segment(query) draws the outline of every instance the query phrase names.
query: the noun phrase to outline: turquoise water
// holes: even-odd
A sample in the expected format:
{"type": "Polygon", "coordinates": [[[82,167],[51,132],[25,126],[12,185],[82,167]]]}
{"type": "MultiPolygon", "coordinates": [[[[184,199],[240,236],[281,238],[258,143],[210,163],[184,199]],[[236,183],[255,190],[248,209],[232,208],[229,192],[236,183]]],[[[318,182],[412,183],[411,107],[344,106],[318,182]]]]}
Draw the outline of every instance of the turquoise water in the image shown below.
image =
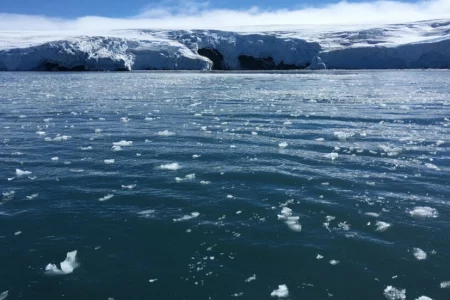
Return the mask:
{"type": "Polygon", "coordinates": [[[182,73],[164,72],[120,73],[0,73],[0,294],[7,290],[9,299],[275,299],[279,285],[286,285],[288,293],[284,299],[405,299],[414,299],[425,296],[435,299],[450,299],[449,249],[450,181],[450,73],[445,71],[381,71],[331,72],[312,73],[182,73]],[[76,262],[60,265],[67,253],[75,250],[76,262]],[[59,270],[45,270],[50,262],[59,270]]]}

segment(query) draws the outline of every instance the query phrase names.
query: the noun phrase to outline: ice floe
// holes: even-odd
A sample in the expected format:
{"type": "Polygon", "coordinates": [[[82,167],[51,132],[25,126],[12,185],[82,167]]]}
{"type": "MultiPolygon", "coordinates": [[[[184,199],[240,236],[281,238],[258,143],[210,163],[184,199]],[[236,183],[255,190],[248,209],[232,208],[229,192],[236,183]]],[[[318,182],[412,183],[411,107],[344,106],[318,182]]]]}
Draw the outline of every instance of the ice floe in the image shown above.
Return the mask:
{"type": "Polygon", "coordinates": [[[354,135],[354,133],[352,132],[346,132],[340,131],[336,131],[335,133],[334,131],[334,136],[335,136],[341,141],[345,141],[349,138],[353,137],[354,135]]]}
{"type": "Polygon", "coordinates": [[[174,171],[179,169],[182,167],[177,163],[168,163],[170,164],[165,164],[160,166],[160,169],[163,170],[169,170],[174,171]]]}
{"type": "Polygon", "coordinates": [[[1,293],[0,296],[0,300],[3,300],[7,298],[8,296],[8,291],[5,291],[1,293]]]}
{"type": "Polygon", "coordinates": [[[384,296],[389,300],[405,300],[406,298],[406,290],[404,289],[398,289],[392,286],[387,286],[384,291],[384,296]]]}
{"type": "Polygon", "coordinates": [[[198,217],[201,214],[198,212],[193,212],[189,215],[184,215],[183,217],[179,218],[173,219],[174,222],[178,222],[190,220],[198,217]]]}
{"type": "Polygon", "coordinates": [[[115,163],[115,159],[105,159],[104,162],[106,164],[114,164],[115,163]]]}
{"type": "Polygon", "coordinates": [[[159,279],[149,279],[149,282],[152,283],[157,281],[159,279]]]}
{"type": "Polygon", "coordinates": [[[413,250],[413,254],[417,260],[425,260],[427,257],[427,253],[421,249],[419,248],[414,248],[413,250]]]}
{"type": "Polygon", "coordinates": [[[164,136],[166,137],[170,136],[174,136],[176,134],[173,132],[171,132],[167,130],[163,130],[165,131],[158,132],[157,135],[160,136],[164,136]]]}
{"type": "Polygon", "coordinates": [[[18,177],[26,176],[31,174],[33,173],[29,171],[25,171],[18,169],[16,169],[15,172],[17,177],[18,177]]]}
{"type": "Polygon", "coordinates": [[[440,283],[440,288],[450,288],[450,281],[445,281],[443,282],[440,283]]]}
{"type": "Polygon", "coordinates": [[[76,259],[77,251],[75,250],[76,251],[68,252],[66,258],[63,262],[60,263],[60,268],[57,267],[56,264],[52,264],[50,263],[46,266],[45,270],[47,274],[54,275],[63,275],[72,273],[79,265],[76,259]]]}
{"type": "Polygon", "coordinates": [[[122,140],[118,142],[113,142],[113,146],[118,146],[123,147],[132,146],[133,142],[134,141],[130,141],[122,140]]]}
{"type": "Polygon", "coordinates": [[[321,256],[323,255],[317,254],[316,259],[319,260],[323,259],[325,257],[321,256]]]}
{"type": "Polygon", "coordinates": [[[337,158],[338,158],[339,154],[337,153],[334,152],[324,155],[325,158],[330,159],[333,161],[334,160],[337,158]]]}
{"type": "Polygon", "coordinates": [[[255,274],[245,280],[245,282],[250,282],[256,280],[256,275],[255,274]]]}
{"type": "Polygon", "coordinates": [[[380,232],[384,232],[385,231],[390,227],[391,227],[391,224],[385,222],[379,221],[377,221],[376,224],[376,231],[380,232]]]}
{"type": "Polygon", "coordinates": [[[121,185],[122,189],[129,189],[129,190],[133,189],[138,185],[134,184],[130,184],[132,185],[121,185]]]}
{"type": "Polygon", "coordinates": [[[270,295],[273,297],[284,298],[289,296],[289,294],[288,287],[284,284],[278,286],[278,289],[274,290],[270,295]]]}
{"type": "Polygon", "coordinates": [[[195,174],[189,174],[187,175],[183,178],[177,177],[175,178],[176,182],[189,181],[191,181],[195,179],[195,174]]]}
{"type": "Polygon", "coordinates": [[[414,300],[434,300],[432,298],[425,296],[421,296],[418,298],[414,300]]]}
{"type": "Polygon", "coordinates": [[[284,142],[282,142],[277,145],[281,148],[282,148],[282,149],[287,147],[288,145],[288,143],[284,142]]]}
{"type": "Polygon", "coordinates": [[[433,208],[425,206],[417,206],[419,207],[414,207],[414,209],[410,210],[409,213],[412,217],[421,218],[437,218],[438,216],[439,215],[437,210],[433,208]]]}
{"type": "Polygon", "coordinates": [[[286,225],[292,230],[298,232],[302,231],[302,226],[299,222],[299,216],[293,216],[292,213],[292,209],[291,209],[287,207],[283,207],[280,213],[280,214],[277,215],[279,220],[283,220],[286,225]]]}
{"type": "Polygon", "coordinates": [[[338,265],[340,262],[337,260],[330,260],[330,262],[328,262],[332,265],[338,265]]]}
{"type": "Polygon", "coordinates": [[[105,195],[104,197],[99,198],[99,201],[106,201],[111,199],[115,196],[112,194],[107,194],[109,195],[105,195]]]}
{"type": "Polygon", "coordinates": [[[25,197],[29,200],[36,199],[34,198],[38,197],[39,194],[37,193],[30,195],[25,197]]]}
{"type": "Polygon", "coordinates": [[[53,161],[57,161],[60,159],[57,157],[52,157],[51,160],[53,161]]]}

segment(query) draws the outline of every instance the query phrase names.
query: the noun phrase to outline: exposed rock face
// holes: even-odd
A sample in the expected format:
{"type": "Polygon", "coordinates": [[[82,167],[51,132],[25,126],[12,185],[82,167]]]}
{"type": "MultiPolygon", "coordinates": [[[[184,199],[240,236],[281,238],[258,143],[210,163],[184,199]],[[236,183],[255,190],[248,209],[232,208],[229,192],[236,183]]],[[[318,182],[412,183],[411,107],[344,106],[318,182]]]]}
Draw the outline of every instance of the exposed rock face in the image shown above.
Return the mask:
{"type": "Polygon", "coordinates": [[[215,70],[227,70],[227,68],[224,62],[224,58],[223,56],[218,50],[210,48],[202,48],[198,50],[198,54],[202,56],[206,57],[212,61],[213,63],[212,69],[215,70]]]}
{"type": "Polygon", "coordinates": [[[320,57],[316,56],[314,57],[313,58],[311,62],[311,66],[310,64],[309,69],[314,70],[326,70],[327,68],[325,64],[320,57]]]}

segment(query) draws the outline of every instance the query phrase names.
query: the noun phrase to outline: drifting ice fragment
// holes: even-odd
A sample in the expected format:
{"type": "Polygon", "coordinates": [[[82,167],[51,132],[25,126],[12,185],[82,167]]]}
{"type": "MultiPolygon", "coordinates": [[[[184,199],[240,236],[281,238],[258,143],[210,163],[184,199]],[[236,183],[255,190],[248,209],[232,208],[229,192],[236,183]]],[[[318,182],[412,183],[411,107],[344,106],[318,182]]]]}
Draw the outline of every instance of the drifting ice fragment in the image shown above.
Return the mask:
{"type": "Polygon", "coordinates": [[[3,300],[7,298],[8,296],[8,291],[4,291],[4,292],[0,294],[0,300],[3,300]]]}
{"type": "Polygon", "coordinates": [[[134,141],[128,141],[122,140],[118,142],[113,142],[113,146],[119,146],[121,147],[132,146],[133,142],[134,141]]]}
{"type": "Polygon", "coordinates": [[[175,222],[185,221],[190,220],[196,218],[201,214],[197,212],[193,212],[189,215],[186,215],[180,218],[174,219],[172,220],[175,222]]]}
{"type": "Polygon", "coordinates": [[[413,253],[417,260],[424,260],[428,257],[427,256],[426,252],[419,248],[414,248],[413,251],[413,253]]]}
{"type": "Polygon", "coordinates": [[[158,132],[157,135],[160,136],[166,136],[166,137],[170,136],[174,136],[176,134],[173,132],[171,132],[167,130],[163,130],[165,131],[158,132]]]}
{"type": "Polygon", "coordinates": [[[54,264],[48,264],[45,269],[46,273],[52,275],[63,275],[72,273],[79,265],[76,260],[77,250],[70,252],[67,253],[67,257],[64,261],[60,263],[60,268],[59,268],[54,264]]]}
{"type": "Polygon", "coordinates": [[[438,216],[438,212],[436,209],[429,207],[415,207],[415,208],[409,211],[409,213],[412,217],[423,218],[437,218],[438,216]]]}
{"type": "Polygon", "coordinates": [[[161,170],[170,170],[174,171],[179,169],[181,168],[179,164],[177,163],[172,163],[163,165],[160,166],[161,170]]]}
{"type": "Polygon", "coordinates": [[[324,157],[332,160],[332,161],[336,159],[337,157],[338,159],[339,154],[334,152],[324,155],[324,157]]]}
{"type": "Polygon", "coordinates": [[[115,159],[105,159],[104,162],[106,164],[114,164],[115,163],[115,159]]]}
{"type": "Polygon", "coordinates": [[[406,291],[405,289],[401,290],[391,286],[387,286],[384,291],[384,295],[387,299],[392,300],[405,300],[406,298],[406,291]]]}
{"type": "Polygon", "coordinates": [[[385,222],[379,221],[377,221],[376,224],[376,231],[381,232],[383,232],[387,230],[391,225],[391,224],[385,222]]]}
{"type": "Polygon", "coordinates": [[[109,200],[115,196],[113,194],[109,194],[103,197],[99,198],[99,201],[105,201],[109,200]]]}
{"type": "Polygon", "coordinates": [[[278,289],[274,290],[270,295],[273,297],[284,298],[288,296],[289,294],[289,293],[288,289],[286,285],[283,284],[278,286],[278,289]]]}
{"type": "Polygon", "coordinates": [[[285,142],[281,142],[283,143],[279,143],[278,146],[281,148],[285,148],[289,145],[285,142]]]}
{"type": "Polygon", "coordinates": [[[29,171],[25,171],[18,169],[16,169],[16,176],[20,177],[22,176],[26,176],[31,174],[33,173],[29,171]]]}

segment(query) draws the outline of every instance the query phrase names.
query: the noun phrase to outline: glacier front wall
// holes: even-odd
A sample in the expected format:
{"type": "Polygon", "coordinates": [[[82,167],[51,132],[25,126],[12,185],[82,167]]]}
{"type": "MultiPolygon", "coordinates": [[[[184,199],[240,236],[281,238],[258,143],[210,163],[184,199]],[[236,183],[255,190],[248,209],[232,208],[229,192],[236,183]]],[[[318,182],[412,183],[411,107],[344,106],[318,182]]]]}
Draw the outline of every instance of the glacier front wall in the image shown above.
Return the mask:
{"type": "Polygon", "coordinates": [[[165,38],[144,40],[108,37],[81,37],[51,42],[25,48],[18,48],[0,51],[0,71],[30,71],[34,70],[55,71],[71,71],[75,70],[96,71],[149,70],[212,70],[213,62],[206,57],[198,54],[199,49],[212,49],[222,56],[224,69],[235,70],[243,69],[241,58],[259,59],[270,63],[271,68],[286,65],[299,69],[310,67],[312,69],[382,69],[429,68],[450,68],[450,39],[400,45],[395,47],[374,46],[360,47],[351,47],[329,51],[324,51],[318,43],[294,38],[284,38],[266,34],[242,34],[220,31],[168,31],[165,38]]]}

